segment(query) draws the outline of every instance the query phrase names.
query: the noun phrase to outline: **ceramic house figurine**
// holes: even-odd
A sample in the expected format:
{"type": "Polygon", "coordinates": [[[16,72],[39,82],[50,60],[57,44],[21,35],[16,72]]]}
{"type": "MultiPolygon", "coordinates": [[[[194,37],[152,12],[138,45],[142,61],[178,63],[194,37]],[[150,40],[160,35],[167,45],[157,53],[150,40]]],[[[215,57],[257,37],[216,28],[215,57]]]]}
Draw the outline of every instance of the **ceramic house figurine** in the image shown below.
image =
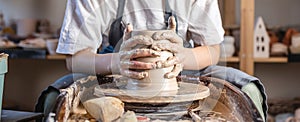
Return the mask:
{"type": "Polygon", "coordinates": [[[270,47],[269,42],[270,44],[270,39],[267,32],[266,28],[263,21],[262,17],[259,17],[256,24],[254,32],[254,57],[257,58],[268,58],[270,53],[269,52],[270,47]]]}

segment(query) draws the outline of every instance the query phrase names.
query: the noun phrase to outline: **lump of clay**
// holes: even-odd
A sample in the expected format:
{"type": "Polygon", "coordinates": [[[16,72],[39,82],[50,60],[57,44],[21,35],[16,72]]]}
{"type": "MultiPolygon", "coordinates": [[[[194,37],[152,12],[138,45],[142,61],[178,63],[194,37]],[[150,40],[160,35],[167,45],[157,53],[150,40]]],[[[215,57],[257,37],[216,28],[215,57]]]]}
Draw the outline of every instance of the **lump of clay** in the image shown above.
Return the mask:
{"type": "Polygon", "coordinates": [[[90,115],[92,115],[95,119],[100,120],[103,122],[110,122],[119,118],[124,112],[124,103],[120,100],[116,98],[112,97],[101,97],[103,98],[98,98],[89,100],[83,103],[83,104],[90,115]]]}
{"type": "Polygon", "coordinates": [[[121,118],[121,122],[138,122],[137,118],[134,112],[132,111],[127,111],[121,118]]]}

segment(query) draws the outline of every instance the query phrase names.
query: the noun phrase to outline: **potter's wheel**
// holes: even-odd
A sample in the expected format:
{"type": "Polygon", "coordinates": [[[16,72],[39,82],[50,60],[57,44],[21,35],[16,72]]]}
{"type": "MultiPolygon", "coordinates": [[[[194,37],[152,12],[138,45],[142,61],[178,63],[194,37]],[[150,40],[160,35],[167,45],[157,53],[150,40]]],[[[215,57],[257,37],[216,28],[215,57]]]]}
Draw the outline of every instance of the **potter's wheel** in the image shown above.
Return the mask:
{"type": "MultiPolygon", "coordinates": [[[[178,103],[187,102],[204,99],[205,98],[209,96],[210,94],[209,88],[203,85],[183,82],[179,82],[178,84],[179,88],[175,95],[173,91],[171,91],[173,93],[168,93],[169,91],[163,91],[159,94],[155,96],[149,97],[145,97],[145,96],[141,94],[131,95],[133,94],[128,94],[128,92],[130,93],[135,92],[126,89],[121,86],[117,86],[116,83],[110,83],[102,84],[96,87],[94,92],[96,96],[103,96],[103,95],[107,96],[111,96],[119,98],[121,100],[126,103],[134,103],[153,104],[174,103],[178,103]]],[[[137,92],[143,92],[141,91],[134,91],[137,92]]]]}
{"type": "MultiPolygon", "coordinates": [[[[199,101],[203,100],[210,95],[210,91],[208,87],[200,83],[194,82],[190,82],[186,79],[180,80],[182,82],[178,82],[178,86],[179,88],[175,94],[171,90],[171,93],[167,91],[162,92],[162,93],[152,97],[146,97],[142,94],[138,94],[135,96],[131,96],[127,94],[128,90],[126,87],[126,79],[124,83],[119,83],[114,80],[117,76],[111,77],[98,77],[99,85],[94,88],[94,95],[99,97],[104,96],[110,96],[118,98],[125,103],[125,109],[128,110],[133,111],[142,115],[149,113],[161,113],[163,114],[168,113],[167,117],[173,117],[174,114],[177,117],[186,114],[188,109],[193,108],[199,106],[199,101]]],[[[168,120],[170,119],[165,119],[168,120]]]]}

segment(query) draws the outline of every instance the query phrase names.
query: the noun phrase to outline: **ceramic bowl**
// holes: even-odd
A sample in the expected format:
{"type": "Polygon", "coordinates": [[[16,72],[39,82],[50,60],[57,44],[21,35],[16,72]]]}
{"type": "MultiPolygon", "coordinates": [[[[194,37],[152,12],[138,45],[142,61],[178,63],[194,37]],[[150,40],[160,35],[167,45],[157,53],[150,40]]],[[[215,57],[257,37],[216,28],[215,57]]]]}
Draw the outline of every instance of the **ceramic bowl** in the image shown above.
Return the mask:
{"type": "Polygon", "coordinates": [[[48,51],[50,55],[55,55],[56,53],[57,55],[56,50],[58,43],[58,39],[49,39],[47,40],[46,41],[46,46],[48,51]]]}

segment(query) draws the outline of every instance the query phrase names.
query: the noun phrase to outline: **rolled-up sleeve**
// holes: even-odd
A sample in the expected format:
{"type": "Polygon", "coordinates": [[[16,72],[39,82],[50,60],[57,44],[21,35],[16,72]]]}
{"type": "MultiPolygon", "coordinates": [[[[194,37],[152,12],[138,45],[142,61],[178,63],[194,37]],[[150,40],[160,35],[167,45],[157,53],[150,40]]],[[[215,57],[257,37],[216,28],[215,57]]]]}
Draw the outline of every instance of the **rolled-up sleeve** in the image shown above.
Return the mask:
{"type": "MultiPolygon", "coordinates": [[[[113,15],[113,11],[106,10],[105,6],[107,7],[104,0],[68,0],[63,24],[62,27],[58,46],[56,52],[63,54],[74,54],[79,51],[90,47],[95,53],[102,42],[102,34],[107,28],[107,26],[110,21],[110,16],[105,15],[113,15]]],[[[113,10],[115,8],[112,4],[110,10],[113,10]]]]}
{"type": "Polygon", "coordinates": [[[222,26],[222,22],[218,5],[218,0],[196,0],[191,9],[189,19],[189,25],[188,29],[191,33],[191,37],[194,42],[195,43],[199,45],[212,45],[219,44],[223,41],[224,35],[224,30],[222,26]]]}

